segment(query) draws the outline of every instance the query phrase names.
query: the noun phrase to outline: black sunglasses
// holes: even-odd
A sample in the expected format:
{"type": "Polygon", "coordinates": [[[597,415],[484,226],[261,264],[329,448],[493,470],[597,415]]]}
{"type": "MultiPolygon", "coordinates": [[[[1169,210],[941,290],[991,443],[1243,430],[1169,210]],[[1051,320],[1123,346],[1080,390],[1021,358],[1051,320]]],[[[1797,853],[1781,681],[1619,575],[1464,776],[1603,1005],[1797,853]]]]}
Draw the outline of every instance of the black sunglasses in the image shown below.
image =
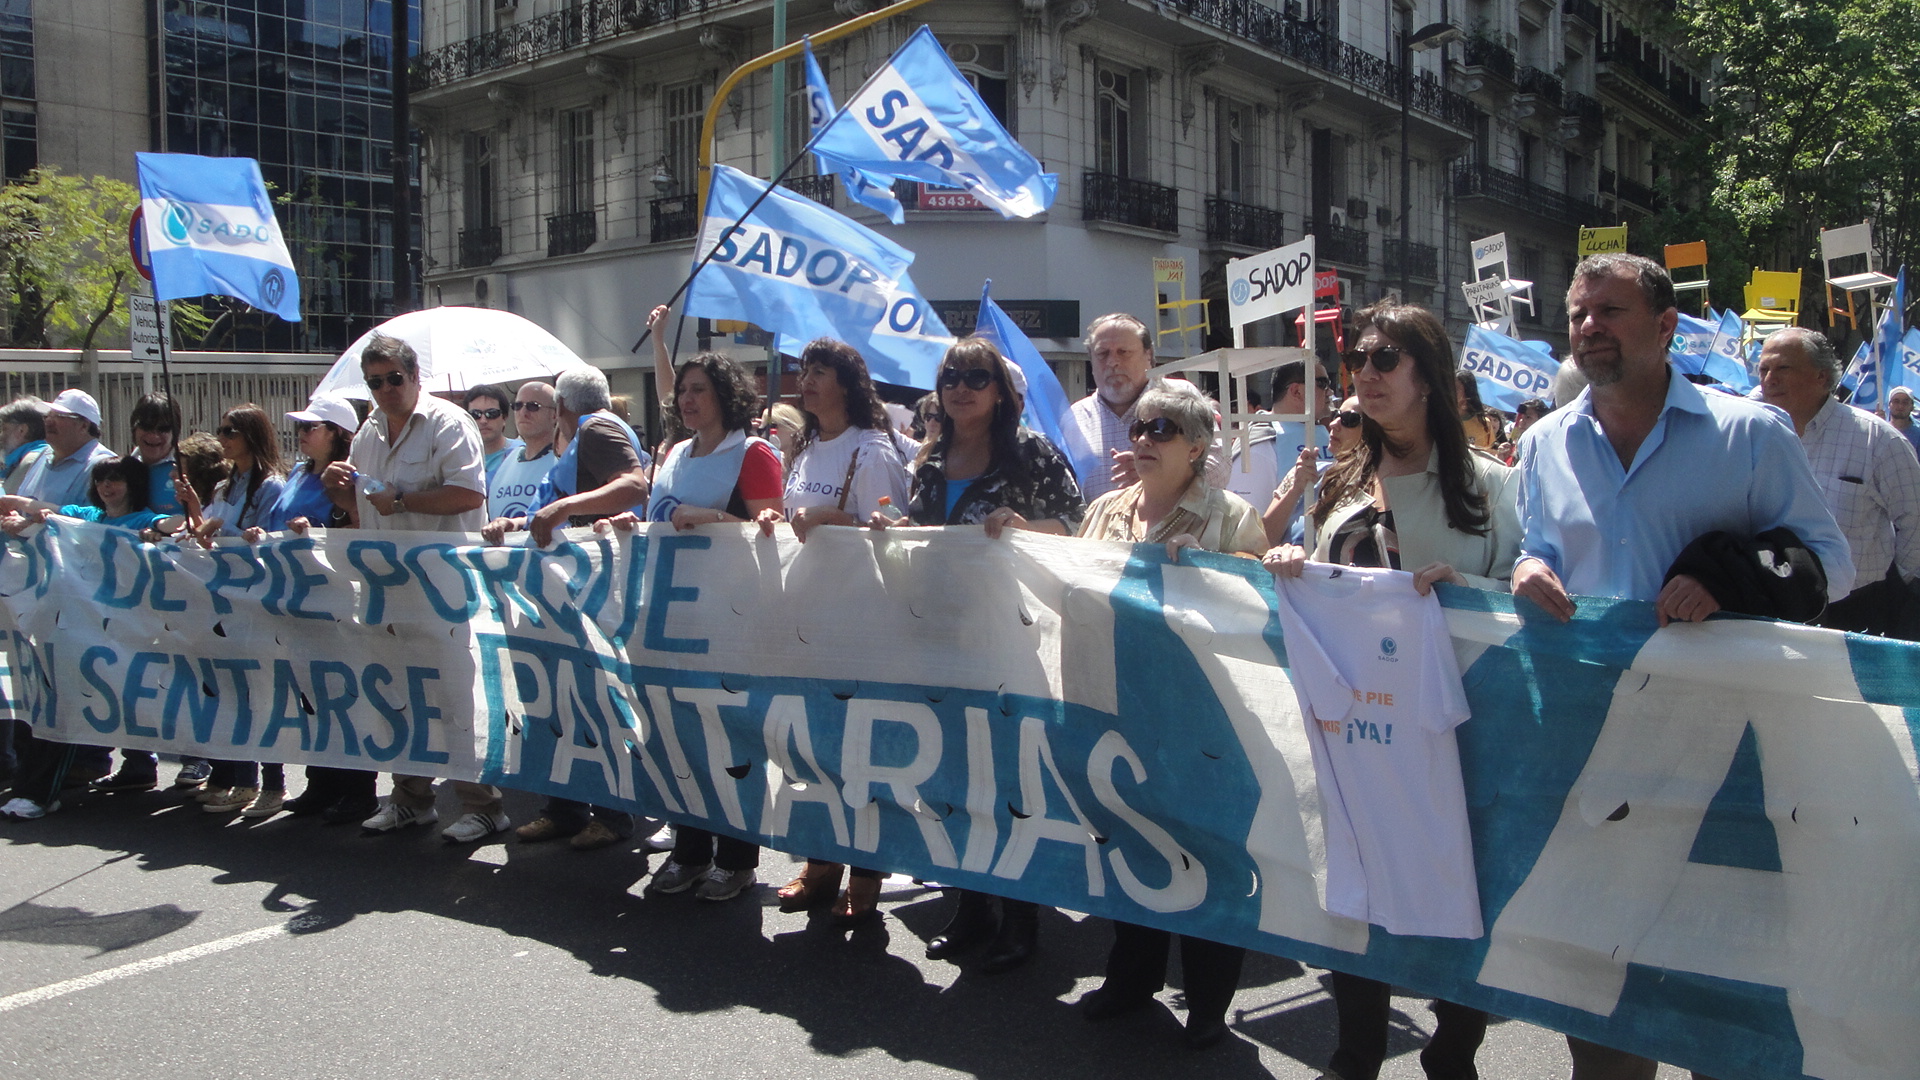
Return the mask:
{"type": "Polygon", "coordinates": [[[1341,410],[1326,418],[1322,423],[1330,428],[1336,422],[1342,426],[1350,429],[1359,427],[1362,420],[1362,413],[1357,410],[1341,410]]]}
{"type": "Polygon", "coordinates": [[[531,412],[537,412],[545,407],[542,402],[534,401],[517,401],[511,404],[512,410],[516,412],[524,411],[531,412]]]}
{"type": "Polygon", "coordinates": [[[1343,365],[1348,372],[1359,373],[1370,360],[1376,371],[1382,374],[1390,373],[1397,368],[1403,355],[1401,347],[1394,345],[1386,345],[1369,351],[1353,350],[1344,354],[1342,358],[1343,365]]]}
{"type": "Polygon", "coordinates": [[[469,409],[470,415],[477,420],[497,420],[502,418],[505,414],[503,410],[499,408],[469,409]]]}
{"type": "Polygon", "coordinates": [[[1150,420],[1136,420],[1129,428],[1129,441],[1136,441],[1144,435],[1154,442],[1163,444],[1171,441],[1181,434],[1178,425],[1167,417],[1157,417],[1150,420]]]}
{"type": "Polygon", "coordinates": [[[229,425],[222,425],[216,431],[216,435],[221,438],[239,438],[241,434],[236,427],[229,425]]]}
{"type": "Polygon", "coordinates": [[[297,435],[305,435],[320,425],[321,422],[313,421],[296,421],[294,427],[297,435]]]}
{"type": "Polygon", "coordinates": [[[172,434],[175,428],[169,423],[161,422],[152,424],[135,424],[134,429],[140,431],[145,431],[158,434],[172,434]]]}
{"type": "Polygon", "coordinates": [[[993,381],[993,373],[987,368],[971,368],[964,372],[950,368],[942,371],[939,381],[940,388],[945,389],[955,388],[963,383],[970,389],[976,391],[984,391],[993,381]]]}
{"type": "Polygon", "coordinates": [[[384,387],[400,387],[406,383],[407,377],[404,372],[395,371],[387,373],[383,376],[372,376],[366,377],[365,381],[370,390],[377,392],[384,387]]]}

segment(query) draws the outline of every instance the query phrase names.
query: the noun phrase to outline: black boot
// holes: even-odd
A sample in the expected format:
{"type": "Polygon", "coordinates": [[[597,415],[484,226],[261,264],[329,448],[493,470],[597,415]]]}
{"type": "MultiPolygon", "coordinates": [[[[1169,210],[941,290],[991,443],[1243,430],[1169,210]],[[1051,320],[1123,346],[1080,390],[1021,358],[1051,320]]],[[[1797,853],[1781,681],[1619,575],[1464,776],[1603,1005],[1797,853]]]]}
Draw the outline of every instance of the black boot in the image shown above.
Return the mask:
{"type": "Polygon", "coordinates": [[[959,890],[959,907],[946,925],[929,943],[925,954],[931,959],[943,959],[961,954],[988,940],[994,933],[996,926],[990,896],[969,890],[959,890]]]}
{"type": "Polygon", "coordinates": [[[1034,954],[1037,948],[1037,905],[1031,902],[1002,898],[1002,916],[999,928],[990,945],[982,970],[984,974],[997,974],[1007,972],[1024,965],[1034,954]]]}
{"type": "Polygon", "coordinates": [[[302,794],[286,802],[283,809],[296,816],[307,816],[321,813],[339,801],[342,793],[336,769],[318,766],[310,766],[305,769],[306,787],[302,794]]]}

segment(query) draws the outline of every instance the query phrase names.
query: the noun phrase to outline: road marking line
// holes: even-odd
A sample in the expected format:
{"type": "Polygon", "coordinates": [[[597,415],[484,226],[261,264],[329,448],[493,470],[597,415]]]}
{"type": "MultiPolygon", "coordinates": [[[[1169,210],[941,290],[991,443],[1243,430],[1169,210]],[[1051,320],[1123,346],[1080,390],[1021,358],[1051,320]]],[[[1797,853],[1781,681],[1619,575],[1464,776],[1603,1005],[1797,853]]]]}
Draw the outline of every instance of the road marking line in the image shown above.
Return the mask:
{"type": "Polygon", "coordinates": [[[289,934],[305,925],[302,920],[296,919],[283,924],[260,928],[219,939],[0,998],[0,1013],[6,1012],[118,980],[289,934]]]}

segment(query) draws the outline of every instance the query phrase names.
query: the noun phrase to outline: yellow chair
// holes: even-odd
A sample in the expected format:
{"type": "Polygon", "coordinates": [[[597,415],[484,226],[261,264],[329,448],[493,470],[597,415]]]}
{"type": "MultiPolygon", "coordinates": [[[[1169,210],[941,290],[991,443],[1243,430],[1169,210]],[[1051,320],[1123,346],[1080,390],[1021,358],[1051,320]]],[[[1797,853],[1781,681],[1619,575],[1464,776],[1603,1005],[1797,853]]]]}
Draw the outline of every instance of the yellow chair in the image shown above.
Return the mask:
{"type": "Polygon", "coordinates": [[[1774,331],[1795,324],[1800,306],[1802,272],[1798,270],[1790,272],[1766,271],[1755,268],[1752,279],[1744,291],[1747,308],[1741,316],[1757,337],[1764,337],[1774,331]]]}
{"type": "Polygon", "coordinates": [[[1708,293],[1710,282],[1706,274],[1707,250],[1704,240],[1690,243],[1664,246],[1664,259],[1676,293],[1693,292],[1698,293],[1699,313],[1704,318],[1709,302],[1708,293]],[[1688,269],[1697,271],[1697,275],[1682,279],[1674,272],[1688,269]]]}

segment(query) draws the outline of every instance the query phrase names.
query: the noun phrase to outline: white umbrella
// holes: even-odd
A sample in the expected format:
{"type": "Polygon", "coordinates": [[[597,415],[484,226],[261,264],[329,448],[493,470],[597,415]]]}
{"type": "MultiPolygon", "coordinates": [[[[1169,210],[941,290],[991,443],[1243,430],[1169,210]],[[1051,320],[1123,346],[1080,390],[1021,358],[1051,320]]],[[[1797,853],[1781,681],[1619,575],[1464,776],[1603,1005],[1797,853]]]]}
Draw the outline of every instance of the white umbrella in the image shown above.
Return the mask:
{"type": "Polygon", "coordinates": [[[556,375],[565,369],[584,365],[581,359],[545,329],[520,316],[501,310],[460,306],[444,306],[398,315],[363,335],[344,352],[315,389],[313,397],[329,393],[362,400],[370,397],[360,367],[360,356],[375,332],[410,343],[418,355],[422,388],[431,393],[463,391],[472,386],[556,375]]]}

